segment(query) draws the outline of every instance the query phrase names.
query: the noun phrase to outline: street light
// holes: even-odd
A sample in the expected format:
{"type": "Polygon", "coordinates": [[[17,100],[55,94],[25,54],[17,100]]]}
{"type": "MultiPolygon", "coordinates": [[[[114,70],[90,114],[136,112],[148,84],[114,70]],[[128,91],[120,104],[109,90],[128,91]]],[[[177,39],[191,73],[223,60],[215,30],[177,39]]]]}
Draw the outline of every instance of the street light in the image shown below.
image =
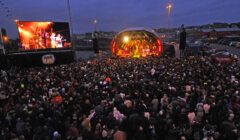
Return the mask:
{"type": "Polygon", "coordinates": [[[73,35],[73,29],[72,20],[71,9],[70,4],[70,0],[67,0],[68,12],[69,19],[70,25],[71,34],[73,35]]]}
{"type": "Polygon", "coordinates": [[[169,43],[170,41],[170,18],[172,7],[173,7],[172,4],[168,4],[166,8],[168,9],[168,33],[169,43]]]}
{"type": "Polygon", "coordinates": [[[96,32],[96,29],[97,19],[94,19],[93,23],[94,25],[94,32],[96,32]]]}
{"type": "Polygon", "coordinates": [[[7,36],[3,36],[3,39],[4,43],[7,43],[9,40],[7,36]]]}
{"type": "Polygon", "coordinates": [[[71,36],[71,40],[72,38],[71,43],[73,48],[74,54],[74,58],[77,62],[76,50],[73,39],[73,30],[72,17],[70,4],[70,0],[67,0],[67,7],[69,19],[70,24],[71,36]]]}

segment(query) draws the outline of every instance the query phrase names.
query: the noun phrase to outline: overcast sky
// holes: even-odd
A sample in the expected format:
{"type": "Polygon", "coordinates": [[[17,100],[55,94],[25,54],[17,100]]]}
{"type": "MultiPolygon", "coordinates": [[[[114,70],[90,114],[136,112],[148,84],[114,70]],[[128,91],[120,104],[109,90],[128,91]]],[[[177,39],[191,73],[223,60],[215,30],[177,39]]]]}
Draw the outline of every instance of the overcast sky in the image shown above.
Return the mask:
{"type": "MultiPolygon", "coordinates": [[[[178,27],[182,24],[189,25],[198,25],[216,22],[240,22],[240,0],[70,0],[71,9],[74,33],[81,33],[93,31],[93,19],[98,19],[97,29],[107,31],[119,31],[125,28],[141,26],[153,28],[167,27],[167,12],[166,5],[172,2],[173,8],[170,19],[170,27],[178,27]]],[[[67,0],[0,0],[5,5],[0,5],[0,26],[6,28],[11,38],[16,38],[18,35],[15,23],[14,23],[13,19],[17,19],[25,21],[64,21],[68,22],[69,20],[67,9],[67,0]],[[6,7],[9,8],[10,12],[13,16],[12,18],[6,16],[6,7]]]]}

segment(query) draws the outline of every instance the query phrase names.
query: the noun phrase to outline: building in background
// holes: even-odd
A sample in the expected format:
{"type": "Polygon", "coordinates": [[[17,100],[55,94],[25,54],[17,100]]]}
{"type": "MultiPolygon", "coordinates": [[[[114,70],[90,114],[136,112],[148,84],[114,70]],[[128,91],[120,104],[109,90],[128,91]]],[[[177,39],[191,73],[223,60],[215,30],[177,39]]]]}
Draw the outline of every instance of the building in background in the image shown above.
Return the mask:
{"type": "Polygon", "coordinates": [[[230,23],[232,24],[224,23],[214,23],[212,24],[204,25],[199,28],[199,33],[198,31],[199,36],[201,36],[207,38],[220,38],[231,35],[240,35],[240,24],[238,23],[230,23]]]}

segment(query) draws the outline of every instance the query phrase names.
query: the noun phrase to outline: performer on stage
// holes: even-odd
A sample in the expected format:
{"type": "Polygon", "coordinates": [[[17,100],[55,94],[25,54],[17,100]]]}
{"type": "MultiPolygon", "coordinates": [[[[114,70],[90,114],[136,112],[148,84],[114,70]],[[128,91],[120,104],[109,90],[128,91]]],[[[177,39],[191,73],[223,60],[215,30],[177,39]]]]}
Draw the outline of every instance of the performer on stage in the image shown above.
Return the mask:
{"type": "Polygon", "coordinates": [[[51,41],[51,48],[56,48],[56,34],[54,33],[52,33],[50,37],[51,41]]]}
{"type": "Polygon", "coordinates": [[[55,39],[56,39],[56,48],[62,48],[63,47],[62,42],[63,36],[62,36],[59,34],[58,34],[55,39]]]}

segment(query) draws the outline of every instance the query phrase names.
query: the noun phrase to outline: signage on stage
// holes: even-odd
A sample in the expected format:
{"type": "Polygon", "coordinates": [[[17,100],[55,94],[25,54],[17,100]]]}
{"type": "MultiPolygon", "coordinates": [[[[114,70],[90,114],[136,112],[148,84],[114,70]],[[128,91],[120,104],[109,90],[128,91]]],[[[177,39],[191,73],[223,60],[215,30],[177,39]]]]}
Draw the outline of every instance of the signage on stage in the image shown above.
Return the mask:
{"type": "Polygon", "coordinates": [[[62,49],[71,47],[71,41],[70,37],[69,24],[65,22],[34,22],[22,21],[18,21],[17,24],[18,27],[21,44],[21,49],[29,51],[30,50],[36,50],[55,49],[62,49]]]}
{"type": "Polygon", "coordinates": [[[43,55],[42,58],[42,63],[46,65],[54,64],[55,62],[55,56],[52,54],[45,54],[47,55],[43,55]]]}

